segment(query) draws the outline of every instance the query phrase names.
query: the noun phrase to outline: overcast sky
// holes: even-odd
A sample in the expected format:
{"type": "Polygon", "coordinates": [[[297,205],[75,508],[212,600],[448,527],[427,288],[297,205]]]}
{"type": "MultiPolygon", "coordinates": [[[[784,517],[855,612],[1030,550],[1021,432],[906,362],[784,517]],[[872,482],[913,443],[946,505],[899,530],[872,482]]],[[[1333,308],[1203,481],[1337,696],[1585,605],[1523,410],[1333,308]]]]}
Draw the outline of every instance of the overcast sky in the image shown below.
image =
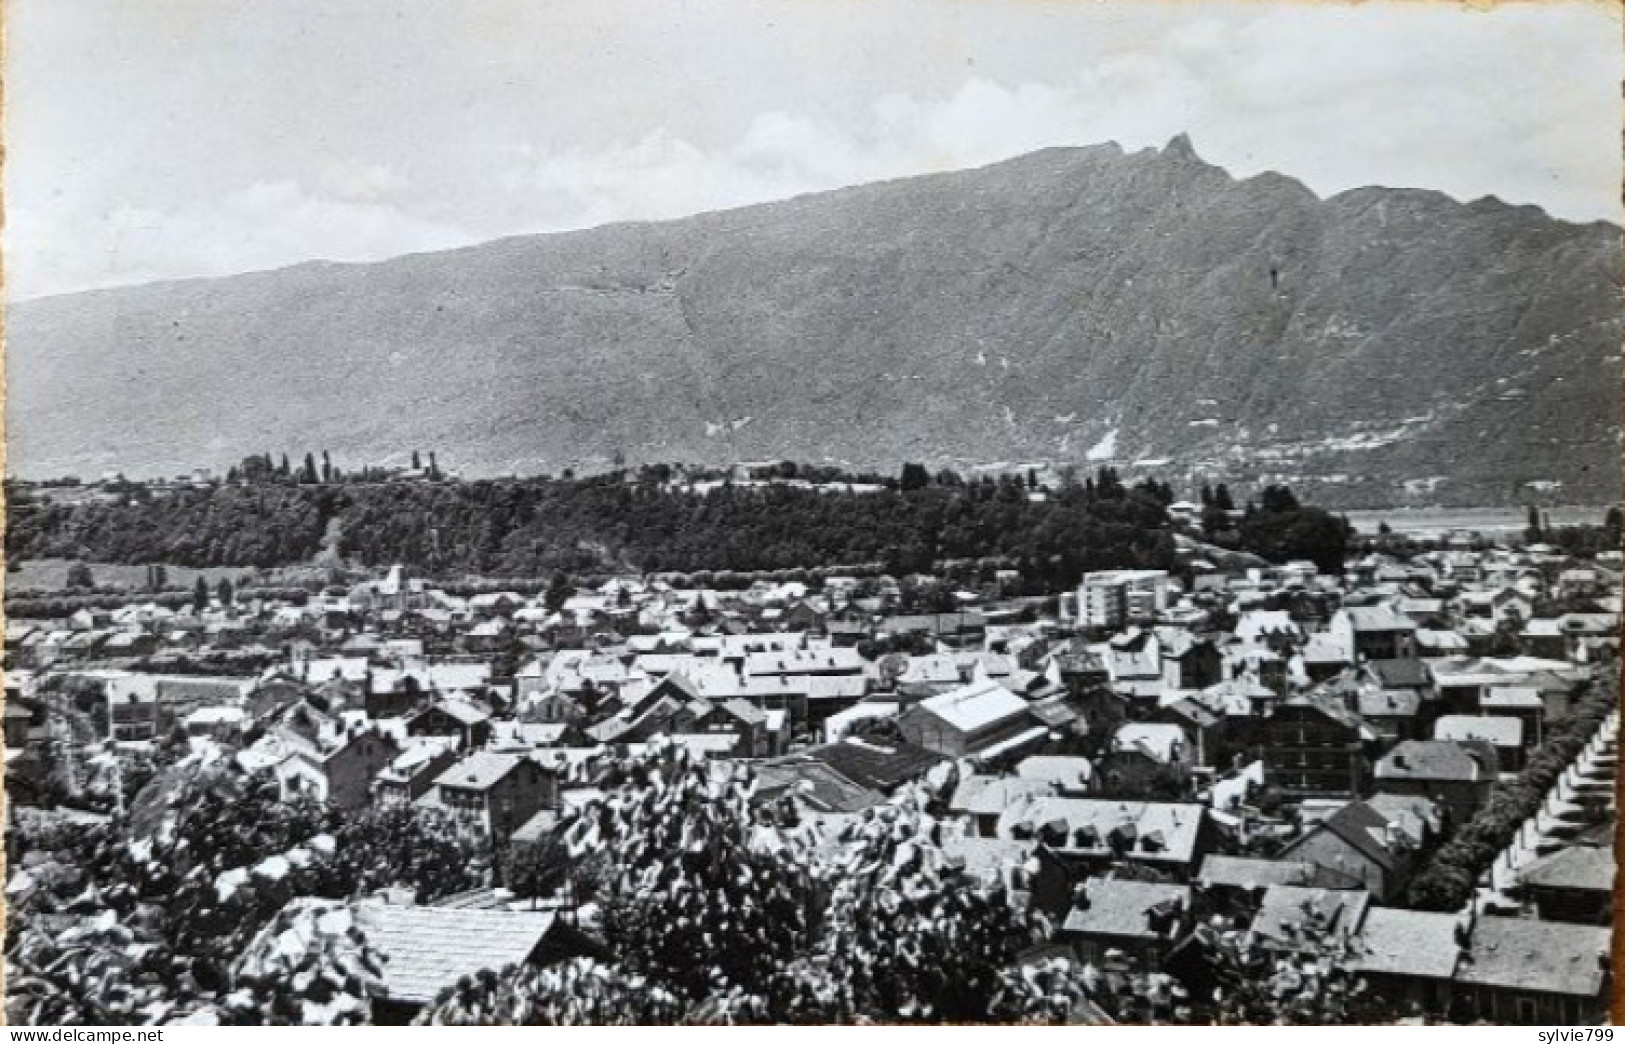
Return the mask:
{"type": "Polygon", "coordinates": [[[1573,220],[1620,219],[1622,45],[1617,3],[1517,3],[1476,11],[1442,2],[1359,4],[974,0],[10,0],[6,263],[12,294],[22,297],[162,278],[233,273],[314,259],[365,260],[528,232],[578,228],[620,219],[670,217],[887,177],[974,166],[1042,147],[1114,140],[1129,148],[1157,145],[1186,130],[1203,156],[1243,176],[1271,168],[1297,176],[1322,195],[1365,184],[1434,187],[1466,200],[1492,194],[1573,220]]]}

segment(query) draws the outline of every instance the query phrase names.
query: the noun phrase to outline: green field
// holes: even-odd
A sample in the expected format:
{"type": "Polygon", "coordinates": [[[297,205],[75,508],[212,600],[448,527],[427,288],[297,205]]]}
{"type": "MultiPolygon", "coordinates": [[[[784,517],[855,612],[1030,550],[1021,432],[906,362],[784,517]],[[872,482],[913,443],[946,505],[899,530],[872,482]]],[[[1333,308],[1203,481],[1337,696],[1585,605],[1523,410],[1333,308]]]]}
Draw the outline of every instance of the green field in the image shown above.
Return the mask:
{"type": "MultiPolygon", "coordinates": [[[[7,572],[5,578],[6,591],[11,594],[60,592],[65,589],[68,572],[74,561],[66,559],[41,559],[21,562],[16,570],[7,572]]],[[[176,590],[191,590],[198,576],[204,576],[211,587],[223,579],[230,579],[237,587],[256,576],[255,570],[238,567],[224,567],[197,569],[166,565],[166,587],[176,590]]],[[[147,567],[143,565],[127,565],[90,563],[94,584],[100,588],[110,587],[132,591],[145,590],[147,583],[147,567]]]]}

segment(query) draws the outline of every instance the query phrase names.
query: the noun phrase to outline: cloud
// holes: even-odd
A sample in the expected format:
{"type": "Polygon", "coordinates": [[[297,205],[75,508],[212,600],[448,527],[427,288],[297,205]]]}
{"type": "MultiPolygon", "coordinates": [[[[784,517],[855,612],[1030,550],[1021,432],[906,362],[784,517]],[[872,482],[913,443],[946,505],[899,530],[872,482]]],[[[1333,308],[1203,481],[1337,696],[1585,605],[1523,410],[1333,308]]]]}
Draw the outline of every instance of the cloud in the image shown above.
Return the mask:
{"type": "Polygon", "coordinates": [[[472,238],[463,230],[414,215],[386,197],[406,184],[400,179],[378,168],[349,168],[322,175],[314,188],[289,180],[253,182],[216,200],[200,200],[172,209],[125,205],[100,213],[68,213],[20,207],[12,212],[6,236],[11,241],[8,290],[19,299],[69,288],[97,287],[197,276],[215,276],[288,265],[308,260],[363,261],[466,244],[472,238]],[[71,226],[81,238],[68,244],[52,231],[71,226]]]}
{"type": "Polygon", "coordinates": [[[1553,215],[1578,221],[1617,216],[1618,136],[1588,136],[1583,129],[1608,124],[1606,109],[1585,120],[1553,120],[1549,99],[1514,91],[1487,116],[1474,80],[1444,72],[1437,80],[1419,76],[1389,50],[1388,33],[1376,32],[1359,57],[1315,78],[1295,59],[1266,74],[1267,55],[1304,48],[1305,41],[1266,23],[1252,26],[1194,26],[1161,52],[1131,52],[1097,62],[1063,84],[1001,83],[973,77],[948,96],[929,100],[896,93],[875,100],[865,118],[844,125],[782,111],[760,114],[737,141],[712,149],[664,134],[594,152],[518,156],[503,181],[520,205],[503,219],[531,231],[554,231],[617,220],[660,219],[890,178],[980,166],[1046,147],[1116,142],[1129,150],[1160,146],[1178,133],[1190,133],[1203,156],[1241,176],[1283,169],[1323,196],[1369,184],[1436,188],[1466,200],[1489,194],[1545,206],[1553,215]]]}
{"type": "MultiPolygon", "coordinates": [[[[883,49],[837,62],[838,48],[813,34],[801,39],[807,65],[767,79],[751,45],[772,40],[742,29],[703,62],[621,92],[586,89],[620,62],[633,73],[678,45],[677,28],[617,23],[605,38],[641,60],[582,45],[543,61],[518,44],[514,64],[486,68],[493,45],[481,38],[460,65],[442,56],[403,91],[394,125],[373,108],[305,103],[295,120],[272,108],[238,134],[219,137],[219,164],[200,151],[161,151],[163,138],[185,126],[172,119],[157,130],[89,106],[78,120],[20,119],[7,240],[13,294],[32,294],[177,276],[222,274],[316,259],[368,260],[520,233],[576,229],[612,221],[664,219],[882,179],[982,165],[1041,148],[1115,141],[1132,151],[1190,132],[1201,155],[1243,177],[1273,168],[1297,177],[1322,196],[1364,184],[1431,187],[1467,200],[1491,193],[1575,220],[1619,217],[1622,52],[1616,14],[1597,5],[1506,5],[1484,13],[1453,5],[1204,5],[1195,16],[1186,5],[1077,5],[952,8],[968,19],[962,76],[883,49]],[[532,67],[560,78],[552,91],[515,92],[509,82],[532,67]],[[814,67],[842,80],[828,89],[793,78],[814,67]],[[53,166],[50,133],[69,124],[60,157],[53,166]],[[119,144],[99,159],[107,129],[119,144]],[[190,158],[154,165],[154,155],[190,158]]],[[[875,34],[924,15],[876,0],[850,28],[875,34]]],[[[705,23],[706,34],[749,22],[728,10],[705,23]]]]}
{"type": "MultiPolygon", "coordinates": [[[[535,231],[556,231],[621,220],[655,220],[788,197],[865,182],[980,166],[1048,146],[1095,143],[1128,128],[1110,125],[1094,81],[1065,89],[1032,83],[1008,86],[972,78],[947,98],[928,101],[894,93],[874,101],[865,120],[843,127],[831,121],[778,110],[757,115],[737,140],[715,149],[664,133],[590,152],[575,150],[542,155],[518,148],[500,180],[509,202],[497,220],[535,231]]],[[[1159,144],[1182,128],[1165,86],[1141,92],[1142,107],[1162,107],[1165,117],[1135,126],[1135,144],[1159,144]]],[[[1135,83],[1143,75],[1124,62],[1124,74],[1135,83]]]]}

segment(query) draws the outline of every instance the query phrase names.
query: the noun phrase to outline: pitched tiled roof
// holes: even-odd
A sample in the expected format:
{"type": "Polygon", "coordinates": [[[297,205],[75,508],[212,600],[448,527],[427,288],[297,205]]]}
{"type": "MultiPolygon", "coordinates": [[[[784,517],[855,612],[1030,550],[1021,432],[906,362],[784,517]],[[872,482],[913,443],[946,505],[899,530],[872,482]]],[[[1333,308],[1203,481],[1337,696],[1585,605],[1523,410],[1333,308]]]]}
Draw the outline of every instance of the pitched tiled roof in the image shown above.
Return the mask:
{"type": "Polygon", "coordinates": [[[1307,888],[1291,885],[1273,885],[1268,888],[1250,929],[1256,937],[1289,945],[1303,941],[1305,937],[1325,939],[1351,935],[1361,928],[1371,897],[1364,890],[1307,888]]]}
{"type": "Polygon", "coordinates": [[[1012,805],[999,817],[998,834],[1002,837],[1015,836],[1018,831],[1037,831],[1054,825],[1067,836],[1053,847],[1060,851],[1106,855],[1113,853],[1112,839],[1115,835],[1130,845],[1133,858],[1153,862],[1190,863],[1193,859],[1206,809],[1194,804],[1055,797],[1033,797],[1012,805]]]}
{"type": "Polygon", "coordinates": [[[1444,715],[1435,722],[1434,738],[1438,740],[1462,741],[1467,740],[1480,740],[1491,743],[1497,747],[1519,748],[1523,741],[1523,722],[1515,717],[1491,715],[1444,715]]]}
{"type": "Polygon", "coordinates": [[[1254,714],[1254,701],[1275,701],[1280,697],[1275,691],[1253,680],[1244,677],[1226,680],[1202,690],[1192,697],[1210,711],[1228,716],[1249,717],[1254,714]]]}
{"type": "Polygon", "coordinates": [[[1367,662],[1366,668],[1384,688],[1422,688],[1432,685],[1432,676],[1425,661],[1418,659],[1378,659],[1367,662]]]}
{"type": "Polygon", "coordinates": [[[913,656],[908,658],[905,668],[898,678],[899,683],[942,683],[957,684],[960,680],[959,667],[954,658],[946,654],[935,654],[926,656],[913,656]]]}
{"type": "Polygon", "coordinates": [[[1422,698],[1420,692],[1398,689],[1361,689],[1356,696],[1358,713],[1365,718],[1415,718],[1421,709],[1422,698]]]}
{"type": "Polygon", "coordinates": [[[1468,647],[1467,640],[1454,630],[1444,629],[1424,629],[1417,630],[1416,640],[1420,647],[1432,649],[1465,651],[1468,647]]]}
{"type": "Polygon", "coordinates": [[[824,700],[857,699],[862,697],[867,693],[868,679],[862,675],[835,675],[831,676],[813,675],[804,679],[808,699],[812,701],[824,700]]]}
{"type": "Polygon", "coordinates": [[[1588,998],[1600,997],[1607,977],[1601,959],[1610,953],[1611,932],[1609,928],[1519,918],[1481,916],[1473,929],[1469,960],[1463,961],[1456,975],[1461,982],[1588,998]]]}
{"type": "Polygon", "coordinates": [[[1492,686],[1480,696],[1479,703],[1481,709],[1528,710],[1544,710],[1545,704],[1541,696],[1541,689],[1533,686],[1492,686]]]}
{"type": "Polygon", "coordinates": [[[986,881],[995,879],[1011,868],[1023,866],[1037,848],[1034,842],[958,835],[943,836],[940,846],[944,855],[950,860],[961,864],[968,875],[986,881]]]}
{"type": "Polygon", "coordinates": [[[1523,870],[1519,876],[1523,884],[1547,888],[1611,892],[1616,870],[1613,853],[1609,848],[1589,846],[1573,846],[1564,848],[1538,859],[1523,870]]]}
{"type": "Polygon", "coordinates": [[[822,761],[798,757],[758,766],[758,796],[772,798],[785,791],[793,792],[799,800],[818,810],[843,813],[863,811],[880,803],[885,799],[879,792],[856,783],[822,761]]]}
{"type": "Polygon", "coordinates": [[[1338,664],[1352,662],[1351,651],[1335,640],[1330,634],[1316,633],[1309,636],[1302,651],[1303,659],[1309,663],[1327,663],[1338,664]]]}
{"type": "Polygon", "coordinates": [[[361,903],[357,909],[357,922],[369,944],[385,958],[383,977],[391,999],[417,1003],[430,1003],[441,991],[456,984],[460,978],[488,969],[495,971],[528,959],[556,922],[552,912],[514,912],[493,910],[395,906],[378,903],[361,903]]]}
{"type": "Polygon", "coordinates": [[[1238,637],[1251,640],[1273,633],[1289,635],[1295,637],[1302,636],[1303,627],[1293,620],[1288,611],[1251,610],[1240,615],[1234,631],[1238,637]]]}
{"type": "Polygon", "coordinates": [[[1321,822],[1318,829],[1330,831],[1383,869],[1393,869],[1401,852],[1410,846],[1410,839],[1389,836],[1396,825],[1363,801],[1352,801],[1321,822]]]}
{"type": "Polygon", "coordinates": [[[1167,763],[1174,761],[1177,753],[1187,742],[1186,734],[1177,724],[1125,723],[1119,727],[1113,737],[1113,749],[1119,751],[1139,751],[1160,762],[1167,763]]]}
{"type": "Polygon", "coordinates": [[[1362,800],[1373,811],[1397,827],[1419,844],[1442,832],[1444,824],[1440,806],[1431,799],[1417,795],[1407,795],[1379,792],[1362,800]]]}
{"type": "Polygon", "coordinates": [[[518,765],[527,759],[525,754],[483,751],[470,755],[449,768],[435,780],[435,785],[480,790],[488,789],[509,774],[518,765]]]}
{"type": "Polygon", "coordinates": [[[1282,707],[1312,707],[1328,719],[1350,729],[1358,729],[1363,723],[1355,713],[1351,711],[1339,700],[1319,692],[1311,691],[1290,698],[1282,703],[1282,707]]]}
{"type": "Polygon", "coordinates": [[[1052,794],[1055,788],[1048,781],[1014,777],[996,777],[980,775],[970,775],[959,782],[949,806],[952,812],[970,815],[997,815],[1020,798],[1052,794]]]}
{"type": "Polygon", "coordinates": [[[1178,918],[1169,916],[1163,932],[1153,931],[1151,912],[1157,910],[1170,912],[1190,907],[1190,886],[1114,879],[1091,879],[1085,883],[1087,906],[1074,907],[1067,915],[1062,930],[1067,933],[1121,937],[1168,938],[1177,930],[1178,918]]]}
{"type": "Polygon", "coordinates": [[[881,623],[881,629],[894,633],[917,631],[940,634],[963,630],[978,630],[986,628],[986,617],[976,612],[904,615],[889,617],[881,623]]]}
{"type": "Polygon", "coordinates": [[[1220,713],[1193,697],[1179,699],[1163,707],[1162,710],[1187,722],[1199,730],[1210,728],[1223,720],[1220,713]]]}
{"type": "Polygon", "coordinates": [[[537,812],[512,834],[511,839],[515,844],[536,843],[551,835],[561,819],[561,812],[556,809],[542,809],[537,812]]]}
{"type": "Polygon", "coordinates": [[[826,763],[848,778],[864,786],[888,792],[905,782],[921,777],[933,766],[946,759],[938,753],[904,742],[881,743],[849,737],[840,741],[813,748],[805,752],[804,756],[826,763]]]}
{"type": "Polygon", "coordinates": [[[1343,610],[1356,632],[1373,633],[1399,631],[1416,631],[1416,624],[1387,606],[1367,606],[1365,607],[1348,607],[1343,610]]]}
{"type": "Polygon", "coordinates": [[[1016,767],[1017,775],[1023,779],[1040,780],[1053,785],[1076,789],[1086,786],[1093,776],[1093,766],[1087,758],[1077,756],[1036,755],[1023,759],[1016,767]]]}
{"type": "Polygon", "coordinates": [[[722,702],[721,707],[745,725],[754,725],[766,723],[766,715],[763,710],[754,704],[742,699],[735,698],[722,702]]]}
{"type": "MultiPolygon", "coordinates": [[[[491,716],[489,712],[466,701],[455,699],[447,699],[436,702],[430,710],[439,710],[459,723],[465,725],[477,724],[488,720],[491,716]]],[[[423,713],[431,713],[427,710],[423,713]]]]}
{"type": "Polygon", "coordinates": [[[1207,887],[1261,888],[1279,884],[1324,888],[1341,887],[1351,888],[1359,886],[1352,878],[1330,872],[1312,863],[1294,860],[1228,856],[1214,854],[1204,858],[1198,880],[1207,887]]]}
{"type": "Polygon", "coordinates": [[[995,682],[989,681],[984,683],[967,685],[924,701],[919,705],[965,733],[980,729],[1026,712],[1027,702],[995,682]]]}
{"type": "Polygon", "coordinates": [[[1461,915],[1374,907],[1368,911],[1350,963],[1352,970],[1417,978],[1450,979],[1456,970],[1459,954],[1457,930],[1461,915]]]}
{"type": "Polygon", "coordinates": [[[1473,782],[1494,778],[1497,770],[1497,760],[1492,748],[1470,741],[1466,742],[1408,740],[1397,745],[1377,763],[1374,774],[1377,780],[1435,780],[1473,782]],[[1473,750],[1474,746],[1483,747],[1476,758],[1473,750]]]}
{"type": "Polygon", "coordinates": [[[772,651],[746,654],[744,673],[751,676],[790,674],[811,674],[826,672],[860,673],[865,662],[854,648],[829,648],[817,650],[772,651]]]}

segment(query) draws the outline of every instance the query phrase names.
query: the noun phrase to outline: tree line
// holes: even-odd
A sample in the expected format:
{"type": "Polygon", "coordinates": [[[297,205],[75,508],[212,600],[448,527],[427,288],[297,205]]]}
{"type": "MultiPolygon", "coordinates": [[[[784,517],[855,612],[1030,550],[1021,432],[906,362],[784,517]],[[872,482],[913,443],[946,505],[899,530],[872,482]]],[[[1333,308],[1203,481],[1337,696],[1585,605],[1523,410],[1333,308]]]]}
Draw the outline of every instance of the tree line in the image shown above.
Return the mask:
{"type": "Polygon", "coordinates": [[[1524,822],[1536,814],[1559,779],[1577,759],[1618,700],[1618,685],[1607,679],[1585,694],[1562,720],[1548,726],[1543,742],[1516,778],[1496,784],[1482,808],[1433,854],[1432,858],[1410,884],[1407,898],[1412,906],[1421,910],[1454,911],[1468,903],[1482,874],[1515,839],[1524,822]]]}
{"type": "MultiPolygon", "coordinates": [[[[277,461],[270,453],[251,455],[229,469],[225,480],[227,484],[263,485],[365,483],[386,481],[395,471],[371,464],[354,471],[346,471],[333,462],[329,451],[322,450],[319,463],[315,453],[306,451],[301,464],[293,465],[285,452],[277,461]]],[[[410,472],[434,482],[444,478],[434,451],[427,453],[427,464],[421,451],[413,450],[411,457],[410,472]]]]}
{"type": "MultiPolygon", "coordinates": [[[[1085,571],[1113,568],[1173,568],[1176,547],[1166,508],[1175,499],[1172,487],[1149,479],[1129,487],[1108,467],[1081,481],[1068,477],[1056,488],[1036,486],[1036,475],[968,477],[909,463],[898,478],[856,493],[834,486],[720,484],[704,490],[669,483],[653,468],[577,478],[529,478],[389,484],[227,484],[121,498],[64,502],[25,488],[14,489],[6,550],[11,561],[53,557],[117,563],[269,568],[309,561],[332,540],[345,560],[370,567],[399,563],[431,576],[490,575],[529,577],[614,571],[662,572],[761,571],[877,564],[893,576],[927,571],[947,560],[1008,559],[1033,586],[1053,591],[1074,585],[1085,571]]],[[[1284,487],[1271,487],[1238,525],[1215,539],[1278,561],[1299,557],[1340,569],[1348,526],[1321,510],[1299,504],[1284,487]]],[[[819,477],[856,482],[873,476],[844,476],[821,468],[819,477]]]]}

